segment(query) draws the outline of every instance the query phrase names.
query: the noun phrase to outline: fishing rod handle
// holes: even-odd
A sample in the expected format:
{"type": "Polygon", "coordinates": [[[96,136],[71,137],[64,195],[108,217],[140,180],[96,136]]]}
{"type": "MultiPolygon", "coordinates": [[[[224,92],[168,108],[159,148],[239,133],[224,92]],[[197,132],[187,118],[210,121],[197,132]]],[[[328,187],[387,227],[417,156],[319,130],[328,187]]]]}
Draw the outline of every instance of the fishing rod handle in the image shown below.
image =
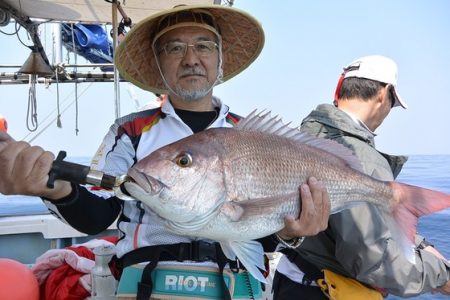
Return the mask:
{"type": "Polygon", "coordinates": [[[69,162],[63,160],[66,156],[66,151],[60,151],[55,161],[53,162],[52,167],[49,173],[49,178],[47,182],[47,187],[52,188],[54,187],[54,180],[62,180],[77,184],[89,184],[106,189],[113,189],[117,184],[117,177],[110,175],[108,175],[100,171],[93,170],[88,166],[83,165],[75,163],[69,162]]]}
{"type": "Polygon", "coordinates": [[[66,157],[66,151],[60,151],[55,161],[53,162],[52,167],[49,173],[49,178],[47,182],[47,187],[54,188],[54,180],[62,180],[67,181],[78,184],[87,184],[86,180],[87,176],[90,171],[90,167],[62,160],[66,157]]]}

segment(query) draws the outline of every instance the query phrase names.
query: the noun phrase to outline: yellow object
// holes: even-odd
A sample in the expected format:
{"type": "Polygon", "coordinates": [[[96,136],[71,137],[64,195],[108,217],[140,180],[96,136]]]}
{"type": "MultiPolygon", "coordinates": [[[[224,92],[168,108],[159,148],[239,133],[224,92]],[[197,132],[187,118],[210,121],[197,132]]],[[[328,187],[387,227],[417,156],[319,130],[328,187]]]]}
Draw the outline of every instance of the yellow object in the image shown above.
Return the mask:
{"type": "Polygon", "coordinates": [[[380,300],[384,298],[381,293],[373,289],[369,288],[355,280],[335,273],[329,270],[324,270],[324,279],[316,280],[319,286],[327,297],[332,300],[380,300]]]}

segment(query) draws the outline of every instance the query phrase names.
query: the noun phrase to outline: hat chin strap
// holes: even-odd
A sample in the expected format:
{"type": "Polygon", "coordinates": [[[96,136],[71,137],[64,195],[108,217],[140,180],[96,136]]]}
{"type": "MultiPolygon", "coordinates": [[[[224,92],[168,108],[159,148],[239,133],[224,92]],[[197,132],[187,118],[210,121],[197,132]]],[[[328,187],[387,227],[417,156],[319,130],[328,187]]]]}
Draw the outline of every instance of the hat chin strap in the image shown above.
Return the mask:
{"type": "MultiPolygon", "coordinates": [[[[222,55],[222,42],[220,36],[219,37],[219,45],[218,49],[219,53],[219,60],[217,76],[214,82],[207,91],[206,94],[212,91],[213,87],[222,82],[223,76],[223,70],[222,66],[223,62],[222,55]]],[[[164,84],[170,92],[171,93],[175,95],[184,100],[184,98],[176,92],[172,88],[167,81],[161,69],[160,62],[155,50],[154,45],[153,46],[153,51],[158,69],[164,84]]]]}

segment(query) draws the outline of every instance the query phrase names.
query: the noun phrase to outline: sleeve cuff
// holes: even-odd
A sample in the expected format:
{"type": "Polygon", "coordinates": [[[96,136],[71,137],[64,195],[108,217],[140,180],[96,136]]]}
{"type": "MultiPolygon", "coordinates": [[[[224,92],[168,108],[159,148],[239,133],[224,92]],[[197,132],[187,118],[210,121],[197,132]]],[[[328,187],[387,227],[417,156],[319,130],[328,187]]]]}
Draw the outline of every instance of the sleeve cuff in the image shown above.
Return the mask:
{"type": "Polygon", "coordinates": [[[303,235],[303,237],[299,237],[288,240],[285,240],[282,238],[276,233],[274,235],[275,237],[278,241],[281,244],[285,247],[287,248],[294,249],[298,248],[303,242],[305,238],[303,235]]]}
{"type": "Polygon", "coordinates": [[[79,193],[78,189],[78,185],[71,183],[72,190],[70,194],[63,198],[57,200],[45,198],[46,197],[41,197],[41,199],[49,202],[58,207],[64,207],[69,206],[75,203],[78,199],[79,193]]]}

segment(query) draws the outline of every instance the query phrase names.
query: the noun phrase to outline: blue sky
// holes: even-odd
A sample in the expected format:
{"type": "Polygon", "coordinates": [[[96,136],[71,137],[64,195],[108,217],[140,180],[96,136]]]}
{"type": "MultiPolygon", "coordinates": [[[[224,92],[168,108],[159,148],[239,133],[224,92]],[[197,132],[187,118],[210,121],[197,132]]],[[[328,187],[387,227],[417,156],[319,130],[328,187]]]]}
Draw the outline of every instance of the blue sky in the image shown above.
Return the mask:
{"type": "MultiPolygon", "coordinates": [[[[324,0],[310,1],[287,0],[281,1],[255,0],[251,1],[236,0],[234,6],[245,10],[260,20],[266,35],[266,44],[259,58],[241,74],[216,88],[214,92],[238,114],[245,115],[255,109],[268,109],[296,126],[314,108],[321,103],[331,103],[337,79],[343,67],[357,57],[374,54],[386,55],[395,60],[399,67],[398,91],[410,107],[406,110],[395,108],[378,130],[377,145],[381,151],[398,154],[450,154],[450,141],[448,132],[450,128],[450,103],[447,90],[450,85],[450,2],[445,0],[406,0],[328,1],[324,0]]],[[[41,124],[38,129],[39,135],[31,142],[54,152],[66,150],[69,156],[92,156],[114,119],[113,85],[108,83],[97,83],[91,86],[84,84],[78,84],[78,94],[86,90],[79,98],[79,133],[75,136],[75,104],[68,108],[62,115],[62,129],[56,127],[54,120],[46,130],[47,122],[55,117],[57,88],[54,84],[47,88],[41,85],[37,86],[37,113],[41,124]]],[[[9,133],[18,139],[28,140],[37,133],[30,134],[26,127],[28,95],[28,85],[5,86],[1,85],[0,114],[6,116],[10,128],[9,133]]],[[[0,34],[0,64],[22,64],[27,58],[29,51],[17,41],[17,37],[0,34]]],[[[154,99],[153,95],[123,83],[121,87],[121,115],[135,111],[135,104],[129,94],[135,93],[141,106],[154,99]]],[[[61,110],[74,101],[74,84],[64,84],[59,86],[61,110]]],[[[7,32],[14,31],[11,25],[0,29],[7,32]]],[[[19,35],[27,42],[26,33],[22,30],[19,35]]],[[[51,44],[48,40],[45,45],[51,54],[51,44]]],[[[44,30],[42,34],[50,36],[52,32],[44,30]]]]}

